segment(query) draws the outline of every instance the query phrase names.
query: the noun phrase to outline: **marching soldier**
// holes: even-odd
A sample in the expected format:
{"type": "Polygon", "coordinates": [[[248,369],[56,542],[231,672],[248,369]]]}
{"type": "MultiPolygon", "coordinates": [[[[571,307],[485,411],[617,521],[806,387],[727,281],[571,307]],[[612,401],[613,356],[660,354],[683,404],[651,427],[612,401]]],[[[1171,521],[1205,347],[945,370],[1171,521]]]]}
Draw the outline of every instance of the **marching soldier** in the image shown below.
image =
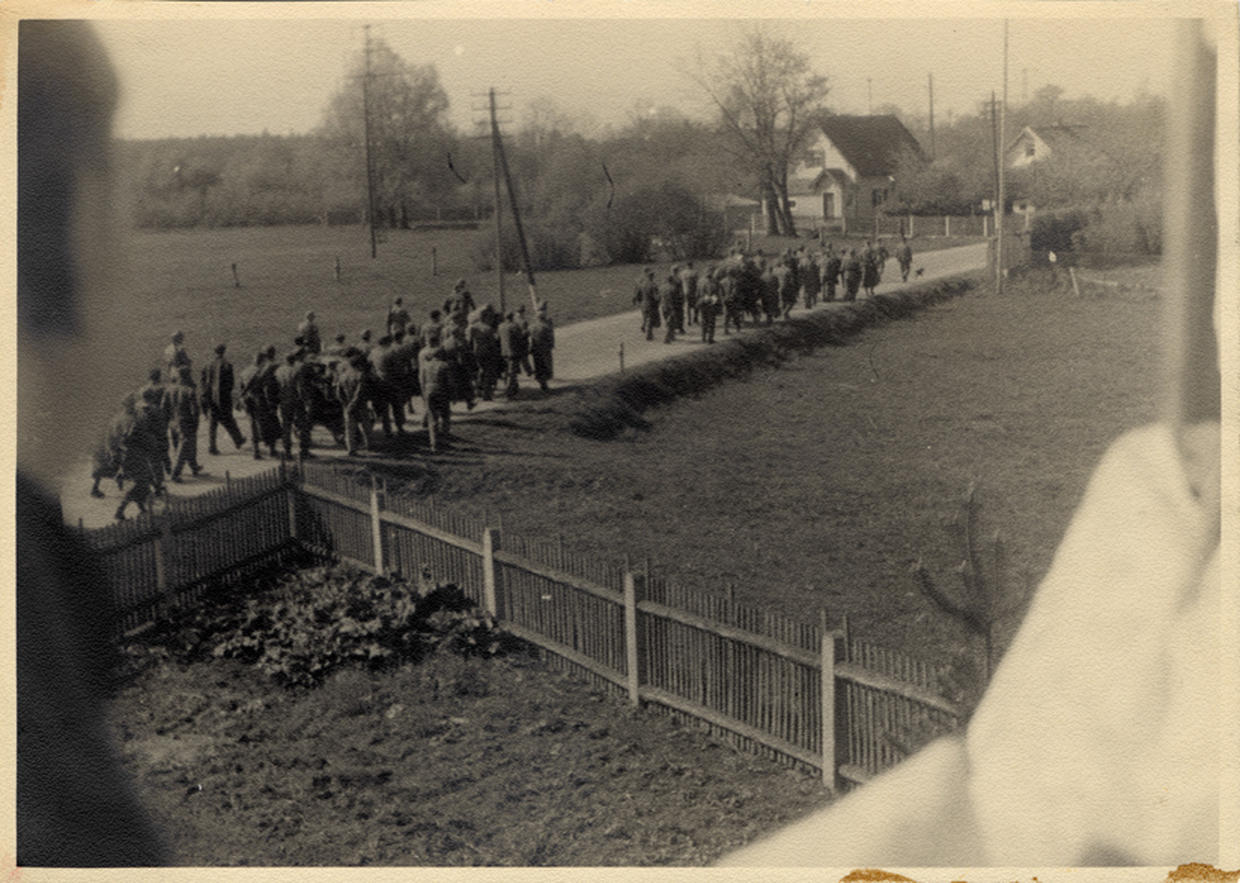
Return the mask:
{"type": "MultiPolygon", "coordinates": [[[[450,431],[452,370],[437,334],[432,334],[419,354],[419,376],[425,407],[424,421],[427,427],[429,446],[432,451],[437,451],[438,437],[448,435],[450,431]]],[[[515,367],[510,367],[510,390],[515,388],[515,367]]],[[[513,320],[510,313],[504,324],[511,324],[513,320]]]]}
{"type": "Polygon", "coordinates": [[[305,319],[299,324],[296,335],[302,339],[302,344],[308,352],[317,355],[321,350],[321,339],[314,311],[305,313],[305,319]]]}
{"type": "Polygon", "coordinates": [[[278,407],[282,431],[283,455],[292,458],[292,435],[296,429],[300,456],[306,458],[312,457],[311,447],[311,429],[307,403],[302,390],[302,370],[303,366],[301,350],[288,353],[284,363],[275,370],[274,377],[278,390],[278,407]]]}
{"type": "Polygon", "coordinates": [[[844,300],[855,301],[862,281],[862,264],[857,255],[856,249],[850,249],[847,258],[843,263],[843,272],[846,290],[844,300]]]}
{"type": "Polygon", "coordinates": [[[342,406],[345,427],[344,436],[346,455],[352,456],[357,454],[357,437],[361,438],[362,447],[369,449],[371,442],[370,438],[371,420],[369,411],[370,403],[378,394],[370,360],[359,353],[347,361],[338,371],[335,386],[336,395],[342,406]]]}
{"type": "Polygon", "coordinates": [[[867,246],[862,255],[862,286],[868,296],[874,296],[875,288],[879,281],[879,255],[872,242],[867,242],[867,246]]]}
{"type": "Polygon", "coordinates": [[[897,251],[897,258],[901,272],[902,282],[907,282],[911,268],[913,256],[911,248],[906,236],[901,234],[901,244],[897,251]]]}
{"type": "Polygon", "coordinates": [[[184,333],[178,329],[171,337],[171,342],[165,350],[164,356],[166,375],[170,382],[175,382],[182,367],[192,367],[192,362],[184,346],[184,333]]]}
{"type": "Polygon", "coordinates": [[[678,287],[674,276],[669,274],[658,289],[659,303],[663,321],[666,328],[664,343],[671,343],[677,330],[676,309],[676,292],[678,287]]]}
{"type": "Polygon", "coordinates": [[[497,333],[488,320],[492,317],[485,306],[482,311],[475,311],[471,316],[472,321],[467,331],[467,341],[471,348],[478,369],[477,388],[480,398],[484,401],[492,400],[498,379],[503,369],[503,359],[497,333]]]}
{"type": "Polygon", "coordinates": [[[518,378],[524,353],[523,333],[516,322],[514,314],[509,312],[496,330],[507,377],[505,395],[509,398],[515,397],[519,391],[518,378]]]}
{"type": "Polygon", "coordinates": [[[545,301],[539,303],[535,319],[531,325],[529,334],[530,350],[532,356],[535,379],[543,391],[548,390],[548,381],[553,377],[553,359],[552,352],[555,345],[554,326],[548,315],[547,305],[545,301]]]}
{"type": "Polygon", "coordinates": [[[687,315],[688,324],[697,324],[698,320],[699,279],[698,272],[694,269],[692,261],[688,261],[680,273],[680,285],[683,293],[687,315]]]}
{"type": "Polygon", "coordinates": [[[835,252],[833,246],[828,245],[828,256],[823,268],[823,281],[826,293],[825,301],[835,301],[836,288],[840,280],[843,262],[840,255],[835,252]]]}
{"type": "Polygon", "coordinates": [[[821,289],[821,283],[820,266],[813,253],[807,253],[802,260],[799,276],[801,280],[804,302],[806,309],[812,309],[817,303],[821,289]]]}
{"type": "Polygon", "coordinates": [[[269,367],[267,352],[261,351],[256,354],[252,364],[243,369],[239,378],[238,396],[245,411],[249,417],[254,450],[253,459],[262,459],[260,444],[267,444],[272,457],[276,456],[276,444],[282,434],[277,412],[278,394],[273,397],[271,385],[274,379],[269,367]]]}
{"type": "Polygon", "coordinates": [[[203,371],[203,398],[208,414],[208,454],[219,455],[216,443],[218,426],[222,426],[229,434],[238,450],[244,445],[246,440],[237,425],[233,412],[234,369],[232,365],[225,357],[226,345],[222,343],[215,346],[215,358],[203,371]]]}
{"type": "MultiPolygon", "coordinates": [[[[177,383],[172,387],[170,395],[176,446],[176,456],[171,475],[173,483],[180,483],[182,470],[187,464],[190,468],[192,475],[196,476],[203,470],[197,459],[197,436],[201,413],[198,393],[195,387],[190,368],[184,366],[180,371],[177,383]]],[[[145,419],[149,425],[150,419],[149,413],[145,419]]]]}
{"type": "Polygon", "coordinates": [[[397,296],[389,308],[386,323],[387,333],[394,337],[398,331],[406,332],[411,318],[407,310],[403,306],[403,297],[397,296]]]}
{"type": "Polygon", "coordinates": [[[716,319],[721,306],[719,294],[719,284],[715,277],[715,272],[712,267],[706,273],[702,283],[702,289],[697,301],[697,315],[700,320],[702,341],[708,343],[714,343],[716,319]]]}
{"type": "Polygon", "coordinates": [[[654,280],[654,268],[647,267],[635,286],[635,291],[633,303],[639,306],[642,322],[641,329],[645,334],[648,341],[653,339],[654,328],[659,327],[659,289],[654,280]]]}

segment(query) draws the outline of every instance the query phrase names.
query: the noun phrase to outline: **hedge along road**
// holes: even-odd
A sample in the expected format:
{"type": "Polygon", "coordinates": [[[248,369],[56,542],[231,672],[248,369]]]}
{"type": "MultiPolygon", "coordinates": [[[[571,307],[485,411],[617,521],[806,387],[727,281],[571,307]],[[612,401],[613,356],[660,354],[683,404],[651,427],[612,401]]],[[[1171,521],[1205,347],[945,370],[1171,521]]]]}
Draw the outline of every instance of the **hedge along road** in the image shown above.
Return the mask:
{"type": "MultiPolygon", "coordinates": [[[[665,345],[660,332],[649,342],[640,328],[640,317],[635,307],[630,309],[632,290],[625,290],[613,294],[626,311],[557,328],[554,358],[555,377],[550,384],[553,390],[579,385],[619,371],[621,350],[626,369],[684,353],[703,344],[697,326],[688,326],[688,333],[665,345]]],[[[199,435],[199,461],[206,471],[196,477],[185,475],[183,484],[165,483],[169,499],[195,496],[221,488],[228,478],[246,477],[272,469],[279,462],[265,455],[263,460],[253,460],[250,444],[238,452],[224,430],[219,430],[220,455],[207,454],[206,419],[204,414],[199,435]]],[[[86,458],[66,476],[59,490],[65,521],[88,529],[112,524],[121,496],[111,479],[100,483],[107,497],[99,500],[90,496],[92,463],[86,458]]],[[[988,261],[986,241],[913,256],[913,267],[923,269],[922,275],[902,284],[895,259],[889,260],[878,294],[978,270],[988,261]]],[[[516,407],[544,398],[531,378],[522,378],[522,395],[508,403],[501,394],[495,402],[480,402],[473,414],[516,407]]],[[[313,441],[317,456],[345,459],[343,449],[335,445],[329,433],[320,427],[315,430],[313,441]]],[[[453,421],[468,421],[470,416],[460,404],[454,406],[453,421]]],[[[248,437],[248,418],[237,412],[238,424],[248,437]]],[[[818,304],[814,310],[837,308],[839,302],[818,304]]],[[[411,425],[420,432],[421,407],[411,425]]],[[[347,459],[351,463],[366,463],[366,455],[347,459]]],[[[716,340],[724,340],[721,321],[717,327],[716,340]]],[[[749,333],[754,326],[747,325],[741,334],[749,333]]],[[[802,307],[796,308],[794,314],[808,312],[802,307]]],[[[549,306],[554,320],[554,303],[549,306]]]]}

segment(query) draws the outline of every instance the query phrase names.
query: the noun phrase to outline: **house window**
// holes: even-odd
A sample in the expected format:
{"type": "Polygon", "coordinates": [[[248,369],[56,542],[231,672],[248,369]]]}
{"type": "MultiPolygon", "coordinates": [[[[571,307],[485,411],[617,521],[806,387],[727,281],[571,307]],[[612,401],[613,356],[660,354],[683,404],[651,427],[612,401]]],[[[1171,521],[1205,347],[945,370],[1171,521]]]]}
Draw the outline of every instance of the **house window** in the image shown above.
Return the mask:
{"type": "Polygon", "coordinates": [[[872,190],[872,206],[877,207],[886,201],[887,196],[887,189],[879,189],[877,188],[872,190]]]}
{"type": "Polygon", "coordinates": [[[812,167],[821,167],[825,165],[825,152],[822,150],[809,150],[802,156],[802,163],[807,166],[812,167]]]}
{"type": "Polygon", "coordinates": [[[823,203],[823,218],[833,218],[836,216],[835,211],[835,193],[825,193],[822,195],[823,203]]]}
{"type": "Polygon", "coordinates": [[[1036,146],[1032,140],[1028,140],[1025,144],[1025,156],[1030,159],[1036,155],[1036,146]]]}

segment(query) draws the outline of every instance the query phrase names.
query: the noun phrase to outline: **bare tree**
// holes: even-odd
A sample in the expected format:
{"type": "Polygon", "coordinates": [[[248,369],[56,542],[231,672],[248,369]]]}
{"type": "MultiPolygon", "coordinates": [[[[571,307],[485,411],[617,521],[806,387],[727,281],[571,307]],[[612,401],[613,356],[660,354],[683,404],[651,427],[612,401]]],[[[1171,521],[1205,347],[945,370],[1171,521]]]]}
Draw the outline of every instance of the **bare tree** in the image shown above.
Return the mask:
{"type": "Polygon", "coordinates": [[[827,78],[813,71],[809,57],[788,40],[774,36],[759,28],[744,32],[732,50],[710,62],[704,60],[699,47],[696,67],[684,71],[708,96],[718,111],[724,147],[756,175],[767,207],[768,234],[796,235],[788,194],[787,176],[821,117],[829,90],[827,78]]]}

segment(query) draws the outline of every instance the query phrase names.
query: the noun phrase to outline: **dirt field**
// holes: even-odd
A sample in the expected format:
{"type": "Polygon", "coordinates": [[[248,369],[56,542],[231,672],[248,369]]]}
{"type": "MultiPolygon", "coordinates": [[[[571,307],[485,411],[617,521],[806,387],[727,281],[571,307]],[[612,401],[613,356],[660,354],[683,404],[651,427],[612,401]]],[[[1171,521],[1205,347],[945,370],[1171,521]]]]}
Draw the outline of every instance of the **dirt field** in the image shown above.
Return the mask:
{"type": "Polygon", "coordinates": [[[111,709],[122,757],[134,775],[140,799],[162,824],[179,865],[701,865],[827,800],[818,779],[735,751],[651,713],[631,711],[625,703],[519,657],[479,660],[440,655],[386,675],[343,670],[314,693],[275,689],[251,668],[225,661],[153,667],[123,691],[111,709]]]}

